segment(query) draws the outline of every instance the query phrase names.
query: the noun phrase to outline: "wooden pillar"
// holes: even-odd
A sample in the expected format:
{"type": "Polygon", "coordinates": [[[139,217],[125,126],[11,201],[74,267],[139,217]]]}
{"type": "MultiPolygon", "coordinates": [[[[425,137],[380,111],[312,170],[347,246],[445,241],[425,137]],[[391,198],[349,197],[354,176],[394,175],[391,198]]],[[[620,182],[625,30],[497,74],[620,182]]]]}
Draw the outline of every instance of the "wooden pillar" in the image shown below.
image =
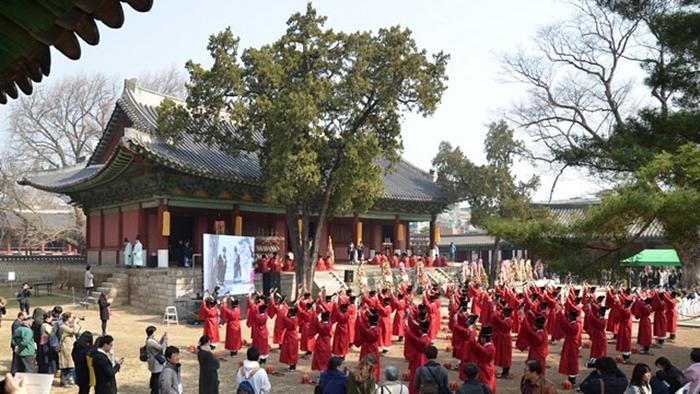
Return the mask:
{"type": "Polygon", "coordinates": [[[394,252],[394,254],[397,249],[401,249],[401,242],[399,241],[400,235],[399,236],[400,226],[400,219],[399,214],[395,215],[393,225],[394,229],[394,233],[392,241],[392,248],[394,252]]]}
{"type": "Polygon", "coordinates": [[[429,229],[429,235],[430,239],[429,244],[429,250],[431,250],[435,248],[436,242],[435,234],[437,233],[435,232],[436,226],[436,217],[437,216],[433,215],[430,222],[429,229]]]}
{"type": "Polygon", "coordinates": [[[7,254],[11,254],[12,250],[11,241],[11,236],[8,236],[6,243],[6,248],[7,254]]]}
{"type": "Polygon", "coordinates": [[[356,245],[358,244],[360,239],[358,229],[359,217],[357,213],[354,213],[352,221],[352,242],[356,245]]]}
{"type": "Polygon", "coordinates": [[[68,254],[72,254],[72,246],[71,244],[67,244],[67,252],[68,254]]]}
{"type": "Polygon", "coordinates": [[[41,245],[41,254],[44,255],[45,253],[45,243],[42,242],[41,245]]]}
{"type": "Polygon", "coordinates": [[[99,244],[98,249],[99,247],[98,260],[98,265],[102,265],[102,254],[104,247],[105,222],[104,215],[104,211],[100,210],[99,240],[98,242],[99,244]]]}
{"type": "Polygon", "coordinates": [[[241,222],[240,227],[238,223],[238,218],[240,215],[240,207],[238,204],[234,204],[232,210],[232,234],[238,236],[242,236],[242,217],[240,218],[241,222]]]}

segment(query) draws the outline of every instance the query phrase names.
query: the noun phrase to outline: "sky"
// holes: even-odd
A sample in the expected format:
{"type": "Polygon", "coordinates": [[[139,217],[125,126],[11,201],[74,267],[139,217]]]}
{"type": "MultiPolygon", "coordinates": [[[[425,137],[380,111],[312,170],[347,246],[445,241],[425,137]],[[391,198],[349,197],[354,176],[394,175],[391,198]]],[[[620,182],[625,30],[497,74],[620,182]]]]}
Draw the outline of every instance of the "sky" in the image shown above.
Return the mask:
{"type": "MultiPolygon", "coordinates": [[[[428,171],[441,141],[448,141],[461,148],[470,159],[478,164],[485,163],[483,143],[489,123],[499,120],[497,113],[523,94],[525,86],[505,82],[498,56],[531,45],[538,28],[567,18],[571,7],[557,0],[503,0],[493,1],[461,0],[373,0],[319,0],[312,2],[319,14],[328,16],[326,27],[349,32],[371,30],[397,25],[411,29],[418,46],[432,53],[443,51],[452,55],[447,68],[448,88],[436,112],[431,118],[408,115],[402,126],[405,159],[428,171]]],[[[206,48],[209,36],[229,26],[241,40],[241,48],[256,47],[273,42],[284,33],[288,17],[296,12],[305,12],[306,0],[258,0],[254,1],[218,0],[155,0],[151,11],[144,13],[133,11],[125,2],[125,24],[119,29],[111,29],[99,23],[100,43],[93,47],[81,41],[82,55],[78,61],[70,60],[52,48],[51,74],[40,84],[49,85],[65,76],[101,72],[125,80],[147,72],[163,70],[174,66],[181,69],[189,59],[207,66],[212,63],[206,48]]],[[[560,180],[554,195],[555,199],[590,196],[600,188],[574,172],[560,180]]],[[[553,177],[520,161],[514,170],[520,179],[526,180],[534,173],[540,174],[543,184],[534,197],[535,201],[548,200],[553,177]]],[[[0,108],[0,123],[6,116],[7,108],[0,108]]]]}

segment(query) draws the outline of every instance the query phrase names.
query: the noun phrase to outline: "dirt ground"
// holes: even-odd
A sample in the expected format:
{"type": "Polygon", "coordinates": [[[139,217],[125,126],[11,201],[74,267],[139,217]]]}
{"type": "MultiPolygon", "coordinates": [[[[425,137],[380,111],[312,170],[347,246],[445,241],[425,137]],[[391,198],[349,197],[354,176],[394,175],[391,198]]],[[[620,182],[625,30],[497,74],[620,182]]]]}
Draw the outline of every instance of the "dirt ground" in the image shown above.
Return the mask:
{"type": "MultiPolygon", "coordinates": [[[[183,322],[178,326],[171,325],[167,327],[163,324],[161,315],[143,314],[131,307],[116,307],[108,326],[108,333],[115,337],[114,350],[117,356],[126,359],[117,378],[120,393],[133,394],[148,394],[149,373],[146,364],[138,359],[138,349],[145,341],[145,328],[150,324],[158,327],[157,337],[167,330],[170,344],[179,347],[181,353],[184,393],[198,393],[198,365],[196,355],[187,350],[189,346],[194,345],[202,334],[202,326],[188,326],[183,322]]],[[[680,328],[675,343],[666,345],[663,349],[653,349],[651,356],[633,355],[633,361],[647,363],[655,370],[652,364],[657,357],[664,356],[670,359],[672,363],[682,369],[690,364],[689,355],[691,346],[698,346],[697,336],[700,328],[680,328]]],[[[313,393],[314,386],[301,383],[302,376],[307,374],[316,381],[319,374],[310,370],[311,360],[300,360],[295,373],[283,373],[286,366],[278,362],[279,353],[271,353],[267,363],[285,376],[270,376],[274,393],[313,393]]],[[[61,304],[66,311],[73,311],[87,320],[81,324],[84,330],[100,332],[100,323],[97,310],[73,306],[71,296],[55,291],[52,297],[31,298],[31,308],[40,307],[47,310],[61,304]]],[[[226,330],[221,328],[222,342],[218,347],[222,360],[219,372],[220,392],[229,394],[236,387],[235,374],[240,361],[245,358],[245,346],[236,357],[229,357],[223,346],[226,330]]],[[[7,315],[3,317],[0,342],[10,344],[10,327],[19,310],[11,288],[1,287],[0,295],[8,300],[7,315]]],[[[515,349],[514,354],[514,364],[510,373],[517,378],[512,380],[497,380],[497,392],[502,393],[517,393],[523,364],[527,353],[522,353],[515,349]]],[[[566,378],[556,372],[562,343],[550,346],[547,377],[559,387],[566,378]]],[[[395,344],[389,353],[380,360],[382,366],[395,365],[400,372],[407,371],[407,363],[403,357],[403,345],[395,344]]],[[[436,345],[440,351],[439,362],[454,362],[445,350],[449,343],[445,338],[448,333],[440,331],[436,345]]],[[[9,371],[11,357],[9,345],[0,350],[0,371],[9,371]]],[[[347,357],[346,366],[351,368],[358,362],[359,350],[353,349],[347,357]]],[[[77,388],[58,388],[58,378],[55,378],[52,393],[60,394],[77,392],[77,388]]],[[[460,383],[458,373],[452,370],[449,374],[449,381],[460,383]]],[[[633,366],[621,364],[621,369],[630,377],[633,366]]],[[[243,338],[250,342],[250,330],[243,324],[243,338]]],[[[578,382],[583,381],[590,371],[582,367],[578,382]]],[[[613,343],[608,346],[608,355],[616,356],[613,343]]],[[[582,364],[588,356],[590,350],[582,349],[582,364]]],[[[272,331],[272,321],[268,327],[272,331]]],[[[633,332],[636,333],[636,323],[633,332]]],[[[584,333],[584,342],[587,337],[584,333]]]]}

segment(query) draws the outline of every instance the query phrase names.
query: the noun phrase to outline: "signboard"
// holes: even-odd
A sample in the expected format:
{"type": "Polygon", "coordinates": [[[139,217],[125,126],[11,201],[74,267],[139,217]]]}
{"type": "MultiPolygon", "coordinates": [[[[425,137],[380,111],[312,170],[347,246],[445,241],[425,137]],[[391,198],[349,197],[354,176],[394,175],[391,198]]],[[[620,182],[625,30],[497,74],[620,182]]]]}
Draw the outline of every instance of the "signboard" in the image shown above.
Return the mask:
{"type": "Polygon", "coordinates": [[[203,234],[203,291],[213,292],[216,286],[220,287],[219,295],[229,293],[233,295],[242,294],[248,294],[254,285],[254,274],[255,238],[238,236],[215,234],[203,234]]]}

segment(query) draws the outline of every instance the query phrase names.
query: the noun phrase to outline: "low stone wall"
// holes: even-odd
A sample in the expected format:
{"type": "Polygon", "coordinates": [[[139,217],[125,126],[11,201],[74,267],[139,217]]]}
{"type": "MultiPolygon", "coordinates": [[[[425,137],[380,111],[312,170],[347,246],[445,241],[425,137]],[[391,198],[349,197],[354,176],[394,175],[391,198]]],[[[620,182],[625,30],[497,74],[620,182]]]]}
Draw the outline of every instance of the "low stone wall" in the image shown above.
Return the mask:
{"type": "MultiPolygon", "coordinates": [[[[8,273],[15,272],[15,278],[14,283],[49,281],[57,282],[59,278],[59,274],[62,267],[72,267],[85,269],[85,258],[80,256],[72,257],[59,256],[53,257],[25,256],[27,257],[18,256],[0,258],[0,283],[8,284],[8,273]]],[[[82,278],[80,286],[82,289],[82,278]]]]}

